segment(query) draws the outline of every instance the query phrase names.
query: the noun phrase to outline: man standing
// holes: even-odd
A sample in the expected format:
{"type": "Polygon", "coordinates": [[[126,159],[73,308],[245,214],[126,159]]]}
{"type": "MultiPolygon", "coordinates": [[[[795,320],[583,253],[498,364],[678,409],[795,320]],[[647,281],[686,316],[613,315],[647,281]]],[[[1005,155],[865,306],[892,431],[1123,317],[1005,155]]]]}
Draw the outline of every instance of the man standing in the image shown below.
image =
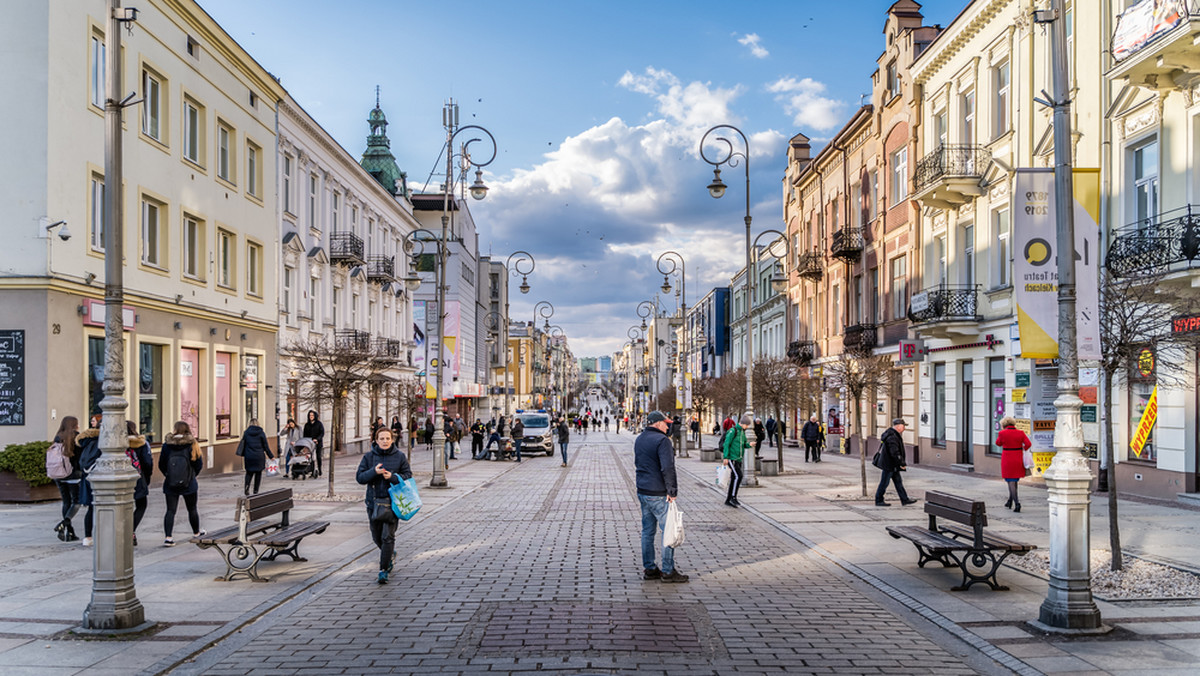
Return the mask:
{"type": "Polygon", "coordinates": [[[522,458],[521,454],[524,432],[524,424],[520,418],[516,417],[511,427],[512,440],[514,444],[516,462],[521,462],[522,458]]]}
{"type": "Polygon", "coordinates": [[[677,481],[672,444],[667,435],[669,423],[665,415],[657,410],[647,415],[647,427],[635,440],[634,448],[637,490],[642,516],[642,544],[643,580],[661,579],[664,583],[686,583],[690,577],[681,573],[675,568],[673,548],[664,546],[662,552],[662,569],[655,562],[655,536],[664,531],[669,504],[677,499],[677,481]]]}
{"type": "Polygon", "coordinates": [[[806,422],[801,431],[801,437],[805,444],[805,462],[810,462],[810,456],[813,462],[820,462],[820,446],[823,440],[819,422],[816,415],[812,415],[807,423],[806,422]]]}
{"type": "Polygon", "coordinates": [[[897,418],[892,421],[892,426],[881,435],[880,462],[882,473],[881,481],[876,491],[875,500],[875,506],[891,506],[884,501],[884,493],[890,480],[893,482],[897,493],[901,500],[902,505],[909,505],[918,501],[909,498],[902,483],[901,472],[906,471],[906,460],[903,444],[902,435],[907,423],[901,418],[897,418]]]}
{"type": "Polygon", "coordinates": [[[484,436],[487,429],[480,419],[476,419],[470,429],[472,437],[472,458],[476,460],[482,459],[483,451],[484,436]]]}
{"type": "Polygon", "coordinates": [[[765,429],[767,436],[768,447],[774,447],[775,442],[777,442],[777,422],[770,414],[765,424],[765,429]]]}

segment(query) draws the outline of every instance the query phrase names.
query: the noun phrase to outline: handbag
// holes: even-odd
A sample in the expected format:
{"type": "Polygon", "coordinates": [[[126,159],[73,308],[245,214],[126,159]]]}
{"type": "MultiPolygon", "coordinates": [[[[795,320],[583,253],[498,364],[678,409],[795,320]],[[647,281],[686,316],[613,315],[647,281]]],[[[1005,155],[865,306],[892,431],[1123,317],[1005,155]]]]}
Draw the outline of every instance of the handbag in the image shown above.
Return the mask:
{"type": "Polygon", "coordinates": [[[685,540],[682,512],[677,506],[676,501],[669,502],[664,529],[663,542],[664,547],[670,547],[674,548],[683,544],[685,540]]]}
{"type": "Polygon", "coordinates": [[[716,482],[718,486],[723,489],[726,489],[730,486],[732,471],[729,466],[723,464],[717,468],[717,475],[716,482]]]}
{"type": "Polygon", "coordinates": [[[874,467],[882,469],[883,467],[882,453],[882,449],[877,450],[872,459],[872,464],[874,467]]]}
{"type": "Polygon", "coordinates": [[[411,477],[391,486],[389,490],[390,506],[395,516],[402,520],[410,520],[419,510],[423,504],[419,496],[415,480],[411,477]]]}
{"type": "Polygon", "coordinates": [[[398,518],[393,509],[391,499],[380,498],[376,497],[372,505],[371,521],[376,521],[387,524],[393,524],[398,523],[398,518]]]}
{"type": "Polygon", "coordinates": [[[238,444],[236,451],[236,456],[240,457],[244,457],[244,442],[245,444],[244,437],[238,444]]]}

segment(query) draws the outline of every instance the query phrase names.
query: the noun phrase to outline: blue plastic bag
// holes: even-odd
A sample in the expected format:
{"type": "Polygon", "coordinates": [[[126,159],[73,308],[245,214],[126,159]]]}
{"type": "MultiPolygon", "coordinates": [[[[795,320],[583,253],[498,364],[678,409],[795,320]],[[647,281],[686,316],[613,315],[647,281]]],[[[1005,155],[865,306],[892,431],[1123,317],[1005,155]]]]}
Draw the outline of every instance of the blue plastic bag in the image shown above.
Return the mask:
{"type": "Polygon", "coordinates": [[[393,511],[402,520],[407,521],[416,515],[423,503],[419,496],[415,479],[410,478],[403,480],[397,484],[393,484],[389,489],[389,494],[393,511]]]}

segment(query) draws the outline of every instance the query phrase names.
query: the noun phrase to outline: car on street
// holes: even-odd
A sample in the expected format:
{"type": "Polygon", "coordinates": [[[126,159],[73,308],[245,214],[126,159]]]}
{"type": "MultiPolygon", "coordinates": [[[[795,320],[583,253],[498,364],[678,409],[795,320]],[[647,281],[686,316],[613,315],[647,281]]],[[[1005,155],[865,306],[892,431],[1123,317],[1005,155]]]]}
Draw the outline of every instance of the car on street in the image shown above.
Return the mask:
{"type": "Polygon", "coordinates": [[[524,433],[522,445],[522,452],[542,450],[549,456],[554,456],[554,448],[551,419],[548,413],[544,411],[528,412],[517,411],[516,417],[524,424],[524,433]]]}

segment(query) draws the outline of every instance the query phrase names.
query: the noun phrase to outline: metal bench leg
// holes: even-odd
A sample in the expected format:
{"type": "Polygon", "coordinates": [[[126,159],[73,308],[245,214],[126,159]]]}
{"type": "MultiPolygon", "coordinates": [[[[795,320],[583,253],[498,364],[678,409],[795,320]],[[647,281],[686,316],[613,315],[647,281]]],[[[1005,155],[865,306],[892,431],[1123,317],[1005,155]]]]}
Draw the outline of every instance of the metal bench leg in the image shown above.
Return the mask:
{"type": "Polygon", "coordinates": [[[274,548],[264,558],[268,561],[274,561],[280,555],[286,555],[291,557],[293,561],[307,562],[307,559],[298,555],[298,546],[304,538],[300,538],[287,547],[282,549],[274,548]]]}
{"type": "Polygon", "coordinates": [[[941,563],[945,567],[953,567],[958,565],[957,561],[947,560],[947,555],[943,553],[935,555],[929,552],[929,550],[921,544],[914,542],[919,554],[918,567],[923,568],[929,561],[936,561],[941,563]]]}
{"type": "Polygon", "coordinates": [[[1000,565],[1010,552],[1004,550],[998,557],[992,551],[966,553],[958,563],[963,573],[963,585],[952,587],[951,591],[967,591],[975,582],[985,582],[994,590],[1006,591],[1009,587],[999,584],[996,573],[1000,565]],[[988,569],[986,574],[979,574],[972,572],[971,568],[982,569],[988,569]]]}
{"type": "Polygon", "coordinates": [[[259,576],[257,572],[257,564],[264,557],[265,550],[261,552],[253,545],[235,544],[224,550],[218,545],[213,545],[222,555],[226,562],[227,568],[226,574],[222,577],[214,578],[218,581],[231,581],[239,575],[245,575],[250,579],[256,582],[268,582],[270,579],[259,576]],[[249,564],[245,563],[249,559],[249,564]]]}

